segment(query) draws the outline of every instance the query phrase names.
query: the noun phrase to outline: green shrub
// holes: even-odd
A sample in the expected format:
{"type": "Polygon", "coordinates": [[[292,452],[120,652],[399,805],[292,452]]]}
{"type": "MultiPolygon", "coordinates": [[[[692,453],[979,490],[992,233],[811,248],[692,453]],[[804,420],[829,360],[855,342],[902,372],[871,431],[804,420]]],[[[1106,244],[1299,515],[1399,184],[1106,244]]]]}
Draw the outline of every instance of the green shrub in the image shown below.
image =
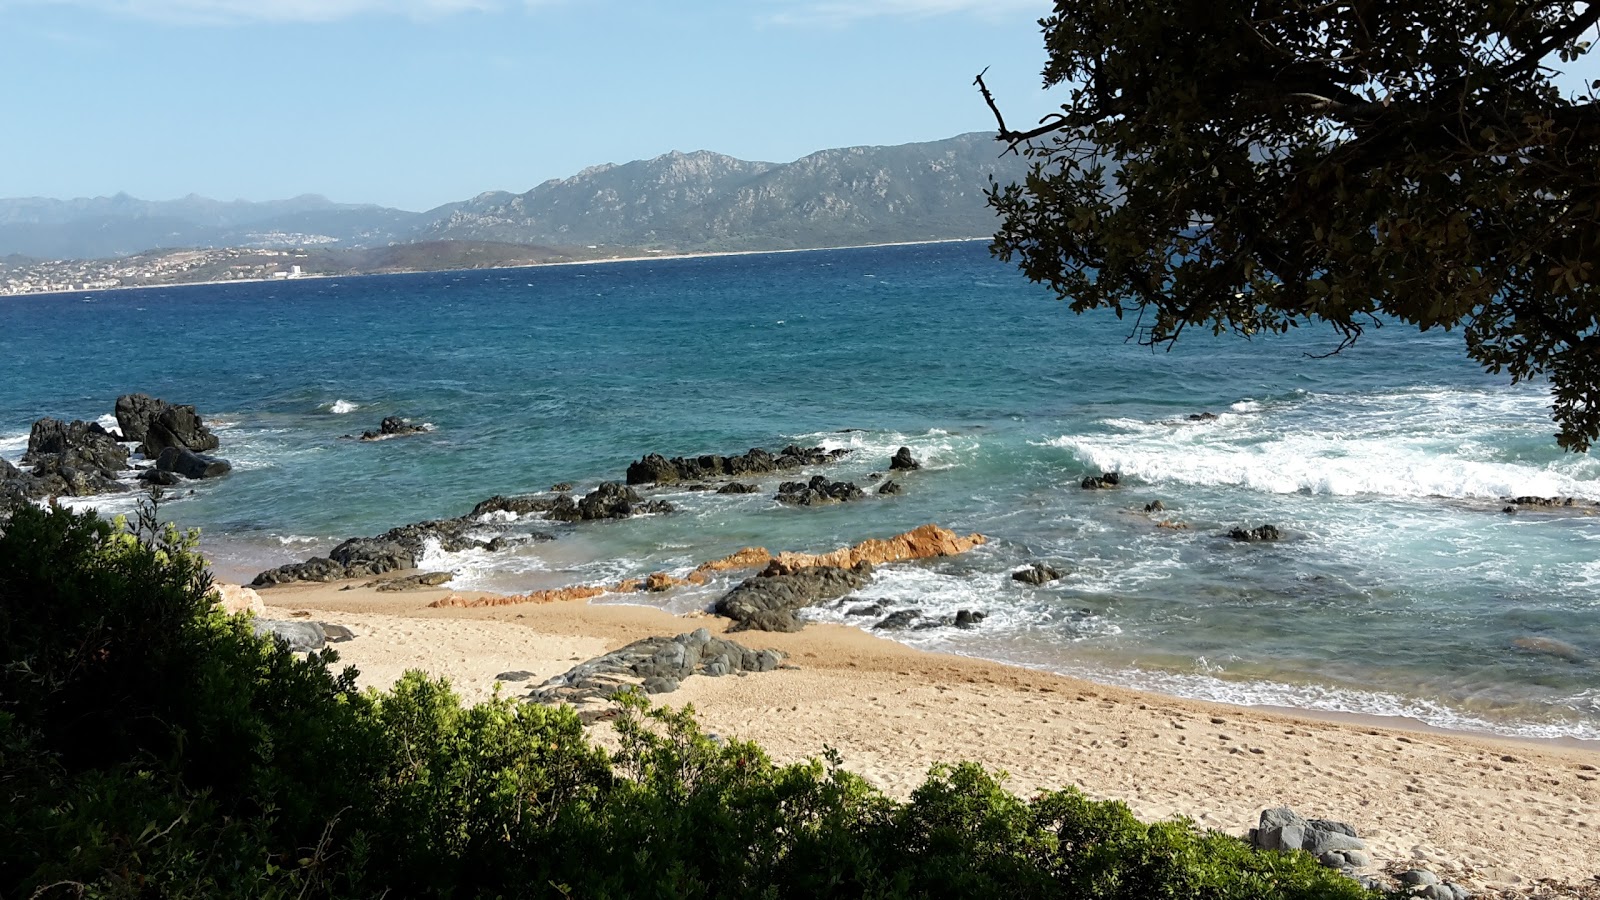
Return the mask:
{"type": "Polygon", "coordinates": [[[208,576],[190,535],[155,526],[147,513],[133,530],[83,513],[18,509],[0,539],[0,897],[583,897],[766,898],[1055,897],[1112,900],[1139,898],[1359,898],[1366,892],[1302,854],[1261,853],[1185,821],[1145,825],[1120,804],[1091,801],[1072,788],[1023,801],[977,765],[938,766],[905,804],[890,799],[841,767],[837,755],[778,767],[753,743],[709,739],[691,711],[652,708],[636,693],[619,696],[618,750],[612,755],[589,743],[575,712],[500,698],[466,708],[446,684],[412,671],[388,692],[357,692],[353,669],[334,674],[332,651],[300,657],[212,608],[208,576]]]}

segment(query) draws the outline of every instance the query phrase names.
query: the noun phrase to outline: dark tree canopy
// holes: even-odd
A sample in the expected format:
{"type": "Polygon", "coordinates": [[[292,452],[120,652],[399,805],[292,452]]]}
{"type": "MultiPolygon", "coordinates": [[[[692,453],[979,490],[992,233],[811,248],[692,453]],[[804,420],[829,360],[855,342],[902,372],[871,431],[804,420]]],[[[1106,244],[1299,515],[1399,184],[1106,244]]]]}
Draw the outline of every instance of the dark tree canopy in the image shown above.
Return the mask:
{"type": "Polygon", "coordinates": [[[1253,335],[1322,320],[1351,342],[1368,326],[1395,319],[1425,329],[1463,327],[1468,354],[1488,370],[1522,380],[1548,376],[1561,446],[1585,451],[1600,433],[1600,123],[1593,85],[1574,92],[1555,83],[1558,68],[1585,53],[1600,17],[1600,2],[1544,0],[1150,0],[1060,0],[1042,24],[1048,54],[1044,85],[1064,89],[1068,102],[1034,129],[1012,130],[984,87],[999,124],[999,139],[1034,161],[1025,184],[993,187],[989,201],[1003,219],[992,249],[1082,311],[1104,307],[1139,316],[1143,341],[1172,342],[1189,325],[1253,335]]]}

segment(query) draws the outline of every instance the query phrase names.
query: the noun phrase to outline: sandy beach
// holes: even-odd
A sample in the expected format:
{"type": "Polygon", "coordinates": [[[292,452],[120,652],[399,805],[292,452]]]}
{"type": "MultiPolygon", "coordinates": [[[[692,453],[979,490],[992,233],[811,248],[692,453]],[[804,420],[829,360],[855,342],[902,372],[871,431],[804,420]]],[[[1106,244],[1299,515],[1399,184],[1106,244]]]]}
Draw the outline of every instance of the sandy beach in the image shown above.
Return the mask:
{"type": "MultiPolygon", "coordinates": [[[[1203,703],[1109,687],[976,659],[918,651],[847,627],[812,624],[796,634],[747,632],[730,636],[753,649],[775,648],[787,654],[786,667],[774,672],[717,678],[697,676],[654,701],[674,706],[692,704],[707,731],[758,741],[779,763],[816,756],[828,745],[840,751],[847,766],[893,796],[906,797],[935,763],[974,760],[1007,774],[1010,790],[1022,794],[1074,784],[1095,798],[1120,800],[1147,821],[1187,815],[1203,826],[1242,836],[1265,808],[1286,805],[1305,815],[1347,821],[1369,842],[1376,869],[1396,872],[1420,866],[1487,896],[1600,896],[1600,748],[1577,742],[1516,741],[1413,727],[1404,720],[1323,717],[1203,703]]],[[[353,583],[282,586],[261,591],[270,618],[311,618],[348,626],[358,637],[336,646],[342,660],[361,669],[363,684],[383,688],[411,667],[449,679],[468,702],[490,696],[502,675],[501,692],[513,696],[592,657],[646,637],[675,635],[701,627],[721,635],[729,621],[706,615],[679,617],[648,607],[579,601],[470,608],[428,608],[448,590],[382,593],[353,583]]],[[[591,726],[602,740],[608,725],[591,726]]]]}

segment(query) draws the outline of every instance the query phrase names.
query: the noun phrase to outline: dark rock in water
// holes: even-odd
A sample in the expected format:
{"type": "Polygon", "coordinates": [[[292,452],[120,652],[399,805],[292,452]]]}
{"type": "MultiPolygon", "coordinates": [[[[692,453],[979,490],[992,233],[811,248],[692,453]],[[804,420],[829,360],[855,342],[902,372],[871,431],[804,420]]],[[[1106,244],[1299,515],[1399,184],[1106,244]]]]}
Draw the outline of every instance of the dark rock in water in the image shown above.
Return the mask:
{"type": "Polygon", "coordinates": [[[1573,497],[1544,497],[1522,496],[1507,499],[1507,502],[1517,507],[1552,508],[1593,507],[1600,506],[1600,503],[1573,497]]]}
{"type": "Polygon", "coordinates": [[[971,628],[975,627],[987,617],[987,613],[979,611],[959,610],[956,615],[954,621],[954,626],[962,628],[971,628]]]}
{"type": "Polygon", "coordinates": [[[327,644],[327,635],[322,623],[311,621],[282,621],[251,618],[251,628],[257,636],[271,635],[283,641],[291,652],[305,652],[322,649],[327,644]]]}
{"type": "Polygon", "coordinates": [[[5,479],[11,483],[8,493],[35,499],[58,495],[85,496],[125,490],[116,480],[119,473],[127,468],[129,453],[100,424],[75,421],[68,423],[44,417],[33,424],[23,462],[32,465],[32,479],[23,478],[20,472],[5,479]]]}
{"type": "Polygon", "coordinates": [[[790,445],[775,455],[763,449],[755,448],[740,456],[707,455],[691,458],[679,457],[668,459],[659,454],[650,454],[629,466],[626,476],[627,485],[664,484],[700,481],[723,477],[737,477],[787,471],[834,462],[852,451],[842,449],[830,451],[818,447],[806,448],[790,445]]]}
{"type": "Polygon", "coordinates": [[[1012,573],[1011,578],[1016,581],[1036,586],[1060,579],[1064,575],[1050,565],[1040,562],[1036,562],[1023,569],[1012,573]]]}
{"type": "Polygon", "coordinates": [[[921,616],[921,609],[907,609],[894,612],[878,622],[872,627],[877,630],[904,630],[910,628],[921,616]]]}
{"type": "Polygon", "coordinates": [[[114,476],[97,467],[73,465],[74,457],[70,454],[43,456],[32,469],[32,481],[19,483],[31,487],[39,498],[46,496],[86,496],[125,491],[126,487],[118,482],[114,476]]]}
{"type": "Polygon", "coordinates": [[[817,475],[808,482],[786,482],[781,485],[775,500],[788,505],[813,506],[858,500],[865,497],[865,492],[853,483],[829,481],[825,476],[817,475]]]}
{"type": "Polygon", "coordinates": [[[555,520],[572,522],[627,518],[636,514],[671,513],[675,508],[665,501],[644,501],[637,492],[626,486],[616,482],[604,482],[588,495],[576,501],[566,494],[558,496],[546,516],[555,520]]]}
{"type": "Polygon", "coordinates": [[[1161,500],[1156,500],[1147,504],[1144,509],[1146,513],[1152,513],[1165,511],[1166,508],[1164,504],[1161,500]]]}
{"type": "Polygon", "coordinates": [[[1275,526],[1268,523],[1253,529],[1234,528],[1229,531],[1228,535],[1232,540],[1242,542],[1267,542],[1280,540],[1282,536],[1280,530],[1275,526]]]}
{"type": "Polygon", "coordinates": [[[168,447],[161,452],[156,461],[156,471],[175,473],[189,479],[201,479],[221,476],[231,471],[231,463],[220,458],[204,455],[182,447],[168,447]]]}
{"type": "Polygon", "coordinates": [[[874,603],[857,605],[849,608],[845,613],[846,616],[856,617],[859,616],[876,616],[883,615],[888,609],[887,603],[879,602],[874,603]]]}
{"type": "Polygon", "coordinates": [[[124,439],[141,442],[140,450],[146,458],[155,459],[168,447],[178,447],[198,452],[210,451],[218,448],[220,441],[205,425],[202,418],[192,405],[173,404],[144,394],[130,394],[118,398],[114,412],[124,439]]]}
{"type": "Polygon", "coordinates": [[[523,544],[553,541],[555,536],[546,532],[532,532],[527,534],[505,535],[496,537],[482,545],[482,549],[492,552],[500,552],[523,544]]]}
{"type": "Polygon", "coordinates": [[[728,495],[758,493],[760,490],[759,486],[755,484],[738,482],[730,482],[719,489],[716,493],[728,495]]]}
{"type": "Polygon", "coordinates": [[[547,513],[555,506],[556,498],[541,496],[522,496],[509,498],[500,495],[496,495],[478,503],[469,515],[474,518],[490,513],[501,512],[509,512],[519,516],[534,513],[547,513]]]}
{"type": "Polygon", "coordinates": [[[551,678],[530,693],[529,699],[542,703],[582,703],[608,699],[621,690],[640,689],[647,693],[666,693],[677,689],[685,679],[697,674],[714,677],[774,671],[782,661],[784,654],[775,650],[753,650],[733,641],[712,636],[706,628],[700,628],[691,633],[670,637],[647,638],[581,664],[561,675],[551,678]]]}
{"type": "Polygon", "coordinates": [[[1202,422],[1203,421],[1216,421],[1219,417],[1217,414],[1209,412],[1204,412],[1200,413],[1187,415],[1187,419],[1190,421],[1202,422]]]}
{"type": "Polygon", "coordinates": [[[183,479],[179,474],[173,471],[167,471],[153,467],[142,470],[138,476],[138,480],[154,485],[170,487],[180,484],[183,479]]]}
{"type": "Polygon", "coordinates": [[[867,475],[867,480],[874,482],[881,480],[884,476],[883,473],[874,472],[867,475]]]}
{"type": "Polygon", "coordinates": [[[882,484],[875,493],[882,495],[897,495],[902,493],[902,488],[895,480],[889,480],[882,484]]]}
{"type": "Polygon", "coordinates": [[[1080,484],[1083,489],[1109,489],[1117,487],[1120,483],[1120,473],[1114,472],[1106,472],[1099,476],[1085,477],[1080,484]]]}
{"type": "Polygon", "coordinates": [[[716,486],[708,483],[695,483],[687,486],[687,490],[691,492],[710,492],[718,490],[716,486]]]}
{"type": "Polygon", "coordinates": [[[795,613],[812,605],[841,597],[865,586],[870,581],[873,570],[871,564],[863,562],[850,569],[828,566],[808,567],[786,574],[772,567],[736,586],[713,605],[713,613],[736,620],[730,631],[757,630],[787,632],[798,631],[803,624],[795,613]]]}
{"type": "Polygon", "coordinates": [[[553,492],[570,492],[575,488],[571,482],[560,482],[551,486],[550,490],[553,492]]]}
{"type": "Polygon", "coordinates": [[[921,464],[913,458],[908,447],[902,446],[891,458],[889,466],[890,471],[901,470],[916,470],[921,468],[921,464]]]}
{"type": "Polygon", "coordinates": [[[397,416],[390,416],[383,419],[377,431],[365,431],[361,436],[361,441],[373,441],[428,432],[430,428],[426,425],[411,425],[404,418],[397,416]]]}

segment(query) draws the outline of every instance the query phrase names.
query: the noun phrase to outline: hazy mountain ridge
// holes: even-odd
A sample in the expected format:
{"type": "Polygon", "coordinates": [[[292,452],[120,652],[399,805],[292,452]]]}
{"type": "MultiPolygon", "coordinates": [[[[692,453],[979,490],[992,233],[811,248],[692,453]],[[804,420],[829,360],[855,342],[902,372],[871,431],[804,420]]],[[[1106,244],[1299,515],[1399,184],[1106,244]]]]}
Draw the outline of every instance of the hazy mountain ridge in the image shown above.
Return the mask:
{"type": "Polygon", "coordinates": [[[193,195],[173,201],[146,201],[123,195],[62,201],[39,198],[0,199],[0,256],[13,254],[41,259],[88,259],[126,256],[157,248],[306,247],[372,248],[404,243],[458,240],[562,247],[617,246],[684,251],[784,249],[983,236],[993,231],[995,221],[982,196],[991,176],[1003,182],[1022,179],[1026,162],[1014,155],[1003,156],[991,133],[979,131],[936,142],[823,150],[789,163],[748,161],[708,151],[672,152],[653,159],[589,167],[568,178],[549,180],[521,194],[495,190],[420,213],[364,204],[340,204],[315,194],[264,203],[213,200],[193,195]]]}

